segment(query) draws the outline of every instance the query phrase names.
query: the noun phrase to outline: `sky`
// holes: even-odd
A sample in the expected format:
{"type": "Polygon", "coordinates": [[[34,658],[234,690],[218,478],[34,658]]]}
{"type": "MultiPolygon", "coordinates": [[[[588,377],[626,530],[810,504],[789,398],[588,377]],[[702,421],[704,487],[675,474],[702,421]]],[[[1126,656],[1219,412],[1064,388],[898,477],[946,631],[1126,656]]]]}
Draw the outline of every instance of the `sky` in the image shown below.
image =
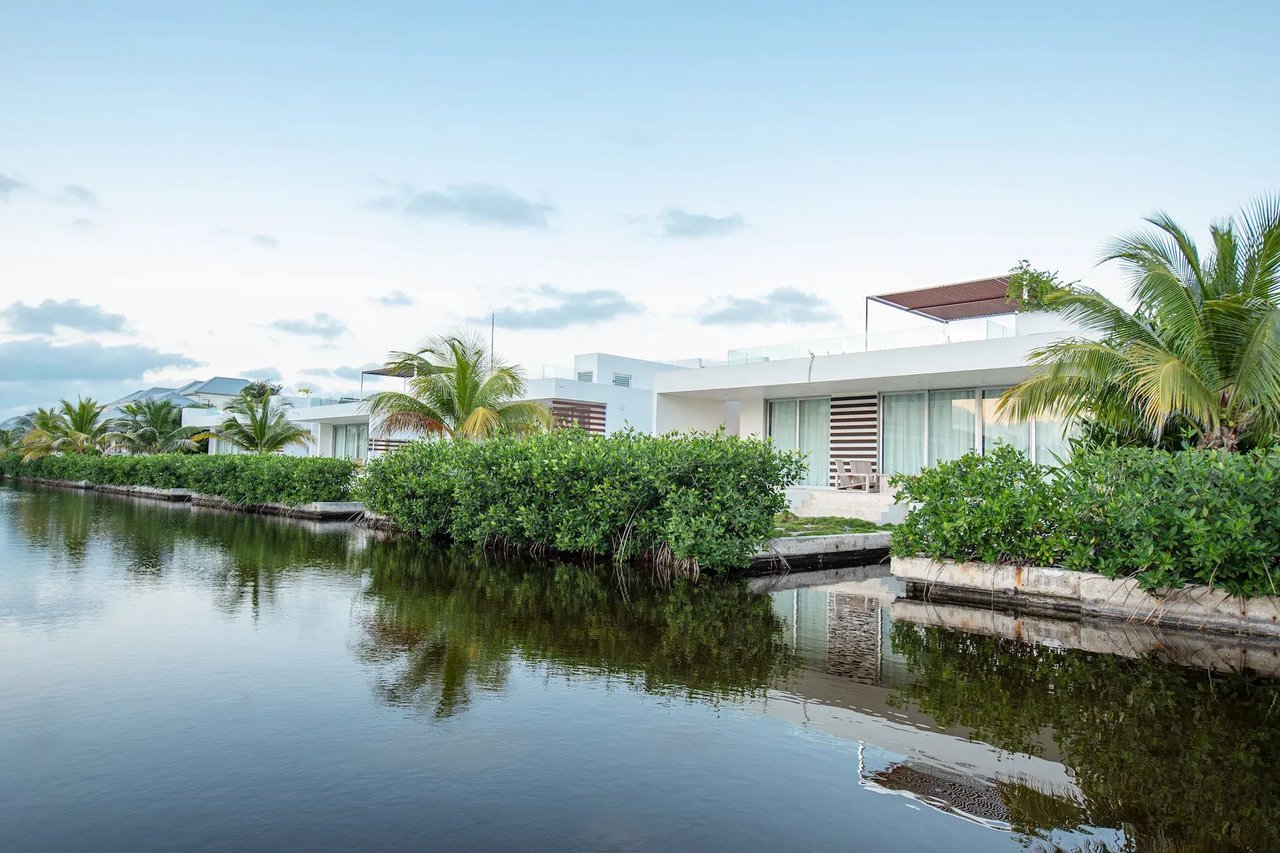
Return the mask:
{"type": "MultiPolygon", "coordinates": [[[[1096,263],[1108,239],[1142,226],[1142,217],[1164,209],[1205,240],[1208,224],[1280,185],[1280,67],[1273,47],[1280,5],[1266,2],[950,3],[568,3],[30,3],[0,0],[0,417],[82,393],[106,400],[135,388],[218,375],[252,375],[331,394],[351,390],[360,368],[439,333],[496,322],[497,350],[535,375],[594,350],[654,359],[723,358],[728,348],[862,332],[864,296],[1002,274],[1022,258],[1120,299],[1127,289],[1120,269],[1096,263]]],[[[873,312],[873,327],[905,323],[873,312]]]]}

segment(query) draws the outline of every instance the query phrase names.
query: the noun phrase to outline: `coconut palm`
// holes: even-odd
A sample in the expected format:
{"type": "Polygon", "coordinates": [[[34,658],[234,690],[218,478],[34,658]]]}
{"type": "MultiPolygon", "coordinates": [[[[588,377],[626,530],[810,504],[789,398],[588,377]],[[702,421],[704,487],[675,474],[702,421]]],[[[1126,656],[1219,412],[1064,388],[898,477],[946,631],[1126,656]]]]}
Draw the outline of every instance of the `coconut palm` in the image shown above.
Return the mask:
{"type": "Polygon", "coordinates": [[[1270,439],[1280,425],[1280,196],[1263,198],[1237,215],[1210,227],[1212,249],[1203,255],[1185,230],[1163,212],[1146,219],[1156,230],[1126,234],[1108,247],[1103,261],[1119,261],[1129,274],[1135,311],[1127,311],[1092,289],[1075,289],[1047,296],[1046,307],[1081,325],[1089,335],[1059,341],[1032,353],[1033,376],[1003,394],[998,410],[1018,420],[1044,415],[1083,417],[1122,433],[1139,426],[1154,441],[1175,424],[1191,429],[1200,447],[1232,449],[1270,439]]]}
{"type": "Polygon", "coordinates": [[[192,452],[198,449],[198,443],[194,437],[202,431],[196,427],[182,427],[182,410],[167,400],[143,400],[128,403],[121,408],[122,415],[113,424],[113,443],[130,453],[141,454],[181,452],[192,452]]]}
{"type": "Polygon", "coordinates": [[[291,405],[286,401],[277,401],[272,393],[261,397],[239,396],[223,409],[226,417],[220,425],[205,433],[195,436],[195,440],[214,438],[248,452],[259,453],[276,453],[290,446],[306,446],[314,440],[310,431],[288,420],[287,410],[291,405]]]}
{"type": "Polygon", "coordinates": [[[473,335],[458,333],[431,338],[415,352],[391,352],[384,366],[407,378],[407,392],[383,392],[372,395],[365,404],[371,415],[382,418],[382,431],[445,436],[456,439],[480,439],[504,432],[528,433],[548,428],[552,419],[548,408],[540,403],[519,400],[525,390],[523,371],[492,356],[473,335]]]}
{"type": "Polygon", "coordinates": [[[102,417],[106,407],[90,398],[81,397],[75,404],[63,399],[56,409],[38,409],[31,416],[31,427],[22,440],[24,459],[29,460],[58,453],[84,453],[99,452],[111,442],[111,430],[109,422],[102,417]]]}

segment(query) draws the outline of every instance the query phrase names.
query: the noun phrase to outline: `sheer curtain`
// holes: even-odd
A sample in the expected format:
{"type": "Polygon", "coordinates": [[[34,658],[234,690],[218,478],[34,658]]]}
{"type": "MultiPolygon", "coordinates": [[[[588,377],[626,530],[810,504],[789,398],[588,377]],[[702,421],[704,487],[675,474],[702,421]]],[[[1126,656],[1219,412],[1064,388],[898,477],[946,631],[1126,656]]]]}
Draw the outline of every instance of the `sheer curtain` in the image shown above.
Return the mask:
{"type": "Polygon", "coordinates": [[[954,460],[974,449],[976,441],[976,407],[975,392],[971,390],[958,391],[930,391],[928,397],[929,410],[928,427],[929,465],[933,465],[939,462],[954,460]]]}
{"type": "Polygon", "coordinates": [[[983,422],[983,452],[988,452],[996,446],[997,442],[1010,445],[1026,454],[1030,454],[1031,450],[1030,425],[1028,421],[1016,422],[1009,422],[998,416],[996,410],[998,401],[1005,389],[987,389],[982,392],[983,422]]]}
{"type": "Polygon", "coordinates": [[[1070,446],[1068,440],[1074,433],[1074,422],[1068,423],[1061,420],[1037,420],[1035,428],[1035,460],[1038,464],[1056,466],[1070,458],[1070,446]]]}
{"type": "Polygon", "coordinates": [[[769,408],[769,436],[778,448],[784,450],[798,450],[797,401],[793,400],[770,401],[769,408]]]}
{"type": "Polygon", "coordinates": [[[808,473],[804,481],[806,485],[826,486],[830,481],[830,400],[826,398],[819,399],[807,399],[799,401],[799,448],[806,456],[808,467],[808,473]]]}
{"type": "Polygon", "coordinates": [[[884,474],[889,475],[899,473],[916,474],[924,467],[925,411],[926,395],[923,391],[913,393],[887,394],[883,397],[883,445],[884,474]]]}

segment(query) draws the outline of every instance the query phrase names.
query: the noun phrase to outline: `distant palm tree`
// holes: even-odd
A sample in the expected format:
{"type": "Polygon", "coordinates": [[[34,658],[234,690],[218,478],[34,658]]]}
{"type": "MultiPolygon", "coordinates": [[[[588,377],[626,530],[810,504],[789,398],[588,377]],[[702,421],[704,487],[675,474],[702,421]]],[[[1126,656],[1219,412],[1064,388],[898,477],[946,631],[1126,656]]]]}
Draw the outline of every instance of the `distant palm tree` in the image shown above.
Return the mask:
{"type": "Polygon", "coordinates": [[[199,445],[194,437],[202,431],[197,427],[182,427],[182,410],[169,400],[145,400],[130,402],[122,407],[122,416],[112,423],[112,442],[130,453],[139,454],[190,452],[197,450],[199,445]]]}
{"type": "Polygon", "coordinates": [[[24,434],[17,429],[13,428],[7,429],[0,429],[0,453],[15,451],[19,448],[24,434]]]}
{"type": "Polygon", "coordinates": [[[257,453],[276,453],[290,446],[306,446],[314,440],[310,431],[288,420],[286,410],[291,406],[285,401],[276,401],[274,393],[259,397],[239,396],[223,409],[226,417],[220,425],[195,437],[197,441],[206,438],[214,438],[248,452],[257,453]]]}
{"type": "Polygon", "coordinates": [[[102,417],[107,406],[98,403],[92,399],[81,397],[75,404],[63,399],[57,409],[38,409],[31,417],[31,427],[22,440],[24,459],[30,460],[58,453],[81,453],[100,452],[111,440],[110,424],[102,417]]]}
{"type": "Polygon", "coordinates": [[[1237,450],[1241,444],[1270,440],[1280,428],[1280,198],[1263,198],[1236,216],[1210,227],[1213,249],[1203,257],[1188,234],[1165,213],[1147,219],[1157,230],[1124,235],[1109,247],[1104,260],[1117,260],[1129,270],[1135,311],[1126,311],[1095,291],[1082,288],[1051,294],[1045,300],[1046,307],[1083,326],[1095,335],[1059,341],[1030,354],[1034,374],[1002,395],[999,411],[1019,420],[1044,415],[1083,417],[1122,434],[1139,428],[1155,441],[1173,425],[1187,425],[1194,431],[1200,447],[1237,450]]]}
{"type": "Polygon", "coordinates": [[[480,439],[504,432],[524,434],[546,429],[551,423],[550,411],[542,404],[518,399],[525,391],[524,373],[517,367],[500,362],[472,335],[459,333],[431,338],[415,352],[392,352],[386,362],[386,367],[407,378],[408,392],[383,392],[372,395],[365,404],[371,415],[382,418],[382,431],[446,436],[455,439],[480,439]]]}

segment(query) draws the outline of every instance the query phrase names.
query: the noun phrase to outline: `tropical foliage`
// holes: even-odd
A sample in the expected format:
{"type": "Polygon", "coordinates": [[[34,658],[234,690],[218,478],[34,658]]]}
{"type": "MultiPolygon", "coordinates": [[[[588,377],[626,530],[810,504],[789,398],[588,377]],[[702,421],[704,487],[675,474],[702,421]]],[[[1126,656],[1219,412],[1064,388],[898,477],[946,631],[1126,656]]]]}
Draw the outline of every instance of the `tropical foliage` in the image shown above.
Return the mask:
{"type": "Polygon", "coordinates": [[[1004,394],[999,411],[1018,420],[1048,415],[1088,418],[1121,435],[1138,431],[1156,442],[1170,429],[1188,428],[1199,447],[1235,450],[1270,442],[1280,426],[1280,196],[1265,198],[1210,229],[1212,249],[1203,254],[1186,231],[1163,212],[1147,219],[1155,230],[1124,235],[1109,247],[1104,260],[1119,262],[1129,274],[1134,311],[1124,309],[1094,290],[1071,288],[1046,294],[1044,305],[1083,327],[1087,335],[1057,342],[1032,353],[1033,376],[1004,394]]]}
{"type": "Polygon", "coordinates": [[[313,441],[311,431],[288,420],[287,414],[290,404],[286,401],[276,399],[273,393],[258,396],[243,393],[224,408],[225,418],[221,424],[196,438],[215,438],[246,452],[265,454],[279,452],[291,446],[306,446],[313,441]]]}
{"type": "Polygon", "coordinates": [[[82,481],[98,484],[143,486],[166,489],[187,489],[197,493],[222,497],[234,503],[250,505],[275,504],[295,505],[304,503],[349,500],[355,468],[351,462],[339,459],[250,454],[236,455],[176,454],[119,455],[64,454],[26,460],[18,453],[0,454],[0,472],[8,476],[47,480],[82,481]]]}
{"type": "Polygon", "coordinates": [[[616,562],[639,558],[662,573],[695,576],[702,570],[743,566],[773,535],[775,516],[788,507],[784,489],[798,481],[804,466],[798,455],[779,451],[770,443],[716,434],[650,436],[629,431],[596,437],[577,429],[548,431],[527,437],[500,435],[482,442],[456,441],[415,442],[370,463],[357,491],[372,511],[390,516],[409,532],[477,545],[612,556],[616,562]]]}
{"type": "Polygon", "coordinates": [[[373,417],[381,419],[384,432],[444,436],[455,439],[481,439],[504,433],[528,434],[546,429],[551,423],[549,410],[543,404],[519,400],[526,388],[522,370],[499,360],[471,334],[460,333],[431,338],[415,352],[392,352],[384,366],[407,378],[407,392],[383,392],[373,395],[365,404],[373,417]]]}
{"type": "Polygon", "coordinates": [[[1132,576],[1147,590],[1162,591],[1193,584],[1210,585],[1244,597],[1278,593],[1280,576],[1280,451],[1230,453],[1222,450],[1171,452],[1141,448],[1082,450],[1057,470],[1035,465],[1013,448],[1002,446],[982,456],[971,454],[913,475],[894,478],[900,501],[914,506],[895,529],[891,547],[894,555],[1046,566],[1101,573],[1111,577],[1132,576]]]}
{"type": "Polygon", "coordinates": [[[81,397],[75,404],[63,399],[57,408],[49,409],[40,408],[30,416],[30,426],[23,437],[21,445],[25,458],[36,459],[58,453],[82,453],[99,452],[107,447],[112,439],[110,422],[103,417],[106,407],[89,398],[81,397]]]}
{"type": "Polygon", "coordinates": [[[202,431],[196,427],[182,427],[182,411],[169,400],[141,400],[128,403],[121,408],[122,415],[112,423],[112,441],[114,445],[132,454],[149,454],[179,452],[195,452],[200,446],[194,437],[202,431]]]}

